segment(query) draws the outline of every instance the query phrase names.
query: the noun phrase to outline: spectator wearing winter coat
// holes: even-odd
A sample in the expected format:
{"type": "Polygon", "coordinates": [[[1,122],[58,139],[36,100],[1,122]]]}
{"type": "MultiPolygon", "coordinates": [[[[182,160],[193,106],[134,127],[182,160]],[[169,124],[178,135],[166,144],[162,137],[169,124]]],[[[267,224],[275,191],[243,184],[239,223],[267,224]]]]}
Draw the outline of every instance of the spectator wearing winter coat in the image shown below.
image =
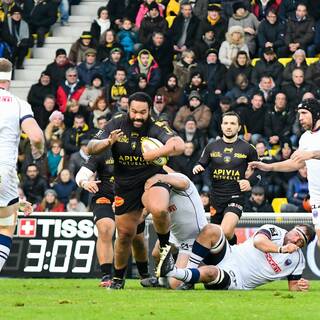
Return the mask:
{"type": "Polygon", "coordinates": [[[259,25],[259,22],[255,15],[247,10],[246,5],[242,2],[235,2],[233,5],[233,10],[234,14],[232,16],[229,20],[228,26],[229,30],[233,26],[242,26],[245,36],[245,42],[249,49],[250,55],[254,55],[256,51],[256,38],[259,25]]]}
{"type": "Polygon", "coordinates": [[[55,183],[53,189],[56,191],[58,200],[66,206],[69,200],[70,195],[75,191],[77,190],[77,185],[73,179],[71,178],[71,174],[69,170],[68,169],[64,169],[59,173],[59,177],[57,183],[55,183]]]}
{"type": "Polygon", "coordinates": [[[145,1],[141,4],[135,19],[135,26],[139,29],[145,16],[149,13],[150,9],[150,5],[156,4],[161,17],[165,16],[164,15],[164,11],[165,7],[162,4],[158,3],[157,4],[155,0],[143,0],[145,1]]]}
{"type": "Polygon", "coordinates": [[[249,56],[249,51],[248,47],[245,43],[244,32],[243,28],[240,26],[231,26],[226,34],[226,39],[222,44],[219,50],[219,59],[221,63],[222,63],[228,68],[230,67],[234,59],[239,51],[245,51],[249,56]]]}
{"type": "Polygon", "coordinates": [[[259,83],[256,89],[259,92],[263,95],[265,103],[265,106],[268,107],[272,106],[274,102],[275,96],[279,89],[276,86],[272,76],[270,75],[263,75],[261,78],[259,83]]]}
{"type": "Polygon", "coordinates": [[[80,106],[83,106],[91,110],[97,98],[103,94],[104,87],[103,84],[103,78],[101,74],[94,74],[91,79],[91,81],[90,85],[86,86],[85,91],[84,89],[83,93],[80,98],[79,101],[80,106]]]}
{"type": "Polygon", "coordinates": [[[295,12],[298,4],[302,3],[307,4],[308,0],[282,0],[280,5],[279,8],[279,17],[283,20],[287,20],[290,16],[294,15],[295,12]]]}
{"type": "Polygon", "coordinates": [[[57,110],[53,112],[49,118],[49,123],[45,129],[45,137],[47,142],[49,143],[53,141],[60,141],[62,138],[64,131],[65,131],[64,116],[61,112],[57,110]]]}
{"type": "Polygon", "coordinates": [[[108,2],[107,7],[111,21],[117,26],[121,26],[121,19],[124,17],[128,17],[132,22],[136,18],[139,8],[143,0],[111,0],[109,1],[108,2]]]}
{"type": "Polygon", "coordinates": [[[315,86],[319,88],[320,88],[320,60],[312,64],[307,68],[306,73],[306,79],[310,79],[308,80],[315,86]]]}
{"type": "Polygon", "coordinates": [[[260,21],[266,18],[267,15],[270,10],[278,11],[279,6],[281,2],[281,0],[256,0],[252,8],[252,12],[257,18],[260,21]]]}
{"type": "Polygon", "coordinates": [[[258,213],[263,212],[274,212],[273,208],[272,207],[267,200],[265,195],[265,191],[263,187],[256,185],[258,186],[253,186],[250,197],[246,202],[244,208],[244,212],[254,212],[258,213]]]}
{"type": "Polygon", "coordinates": [[[74,177],[75,177],[82,165],[83,165],[88,161],[89,157],[88,149],[87,144],[88,146],[89,140],[87,139],[82,139],[80,142],[80,147],[79,151],[72,153],[68,164],[68,168],[73,178],[74,177]]]}
{"type": "Polygon", "coordinates": [[[34,117],[37,122],[42,130],[46,130],[45,129],[49,123],[49,120],[52,113],[57,109],[56,102],[54,95],[50,94],[46,96],[45,95],[43,102],[34,109],[34,117]]]}
{"type": "Polygon", "coordinates": [[[98,43],[102,34],[106,31],[110,29],[112,26],[111,19],[110,21],[107,7],[102,6],[101,8],[100,6],[97,12],[97,18],[95,18],[91,25],[90,32],[92,35],[93,39],[95,39],[96,43],[98,43]]]}
{"type": "Polygon", "coordinates": [[[47,189],[44,195],[44,197],[38,205],[36,206],[35,211],[38,212],[63,212],[65,211],[64,206],[64,204],[60,202],[57,198],[57,194],[55,190],[51,189],[47,189]]]}
{"type": "Polygon", "coordinates": [[[120,48],[123,52],[123,49],[121,45],[116,40],[116,34],[114,30],[107,30],[101,35],[98,47],[97,48],[97,60],[101,62],[104,62],[108,60],[110,56],[110,51],[115,48],[120,48]]]}

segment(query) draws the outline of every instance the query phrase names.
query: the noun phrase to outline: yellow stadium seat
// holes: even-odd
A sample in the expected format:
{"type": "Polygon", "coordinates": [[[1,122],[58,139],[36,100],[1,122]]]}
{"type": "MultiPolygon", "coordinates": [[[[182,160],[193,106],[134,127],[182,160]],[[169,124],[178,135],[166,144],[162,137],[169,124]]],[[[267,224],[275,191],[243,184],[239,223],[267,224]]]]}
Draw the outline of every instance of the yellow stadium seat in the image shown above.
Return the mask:
{"type": "Polygon", "coordinates": [[[278,212],[279,214],[280,210],[282,204],[287,204],[288,202],[287,198],[274,198],[272,201],[271,205],[272,205],[274,212],[278,212]]]}

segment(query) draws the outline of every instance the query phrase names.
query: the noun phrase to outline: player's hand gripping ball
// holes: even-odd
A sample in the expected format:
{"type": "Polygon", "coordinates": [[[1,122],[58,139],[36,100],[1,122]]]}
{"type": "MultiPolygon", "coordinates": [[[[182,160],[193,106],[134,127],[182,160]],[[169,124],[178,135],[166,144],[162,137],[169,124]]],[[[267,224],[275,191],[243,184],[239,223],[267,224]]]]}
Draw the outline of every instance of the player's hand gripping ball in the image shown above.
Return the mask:
{"type": "MultiPolygon", "coordinates": [[[[143,137],[141,140],[141,146],[142,152],[143,154],[148,152],[156,150],[163,146],[162,142],[154,138],[147,137],[143,137]]],[[[153,160],[152,163],[159,166],[163,166],[167,164],[168,160],[168,157],[164,156],[162,156],[153,160]]]]}

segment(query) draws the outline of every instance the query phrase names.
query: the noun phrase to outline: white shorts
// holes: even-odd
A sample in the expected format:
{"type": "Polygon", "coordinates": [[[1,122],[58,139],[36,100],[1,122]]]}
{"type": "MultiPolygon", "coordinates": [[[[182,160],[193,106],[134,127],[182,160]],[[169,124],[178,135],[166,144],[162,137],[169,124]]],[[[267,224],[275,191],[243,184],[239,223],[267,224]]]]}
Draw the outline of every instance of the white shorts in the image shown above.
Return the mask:
{"type": "Polygon", "coordinates": [[[13,204],[18,202],[19,200],[18,191],[18,187],[19,181],[16,170],[15,168],[8,166],[0,166],[0,207],[6,207],[13,204]]]}
{"type": "Polygon", "coordinates": [[[179,251],[179,252],[183,252],[187,254],[189,254],[191,253],[193,244],[195,240],[195,238],[183,240],[184,241],[179,241],[171,232],[170,235],[169,242],[175,246],[179,251]]]}

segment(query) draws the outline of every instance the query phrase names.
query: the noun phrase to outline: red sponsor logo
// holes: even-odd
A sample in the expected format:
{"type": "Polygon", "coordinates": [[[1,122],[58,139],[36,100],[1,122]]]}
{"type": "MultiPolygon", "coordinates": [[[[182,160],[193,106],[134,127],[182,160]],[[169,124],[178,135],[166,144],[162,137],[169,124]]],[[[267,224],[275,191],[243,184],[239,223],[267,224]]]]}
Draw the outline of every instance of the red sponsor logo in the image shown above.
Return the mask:
{"type": "Polygon", "coordinates": [[[111,203],[110,199],[109,199],[105,197],[101,197],[97,199],[96,202],[98,204],[111,204],[111,203]]]}
{"type": "Polygon", "coordinates": [[[278,264],[274,261],[270,253],[265,253],[265,256],[267,261],[271,267],[274,271],[276,273],[278,273],[282,271],[278,264]]]}
{"type": "Polygon", "coordinates": [[[23,218],[19,220],[18,235],[20,237],[28,237],[32,238],[36,236],[37,220],[35,219],[31,219],[23,218]]]}
{"type": "Polygon", "coordinates": [[[124,203],[124,199],[122,197],[116,196],[115,195],[114,201],[115,207],[119,207],[123,205],[124,203]]]}

